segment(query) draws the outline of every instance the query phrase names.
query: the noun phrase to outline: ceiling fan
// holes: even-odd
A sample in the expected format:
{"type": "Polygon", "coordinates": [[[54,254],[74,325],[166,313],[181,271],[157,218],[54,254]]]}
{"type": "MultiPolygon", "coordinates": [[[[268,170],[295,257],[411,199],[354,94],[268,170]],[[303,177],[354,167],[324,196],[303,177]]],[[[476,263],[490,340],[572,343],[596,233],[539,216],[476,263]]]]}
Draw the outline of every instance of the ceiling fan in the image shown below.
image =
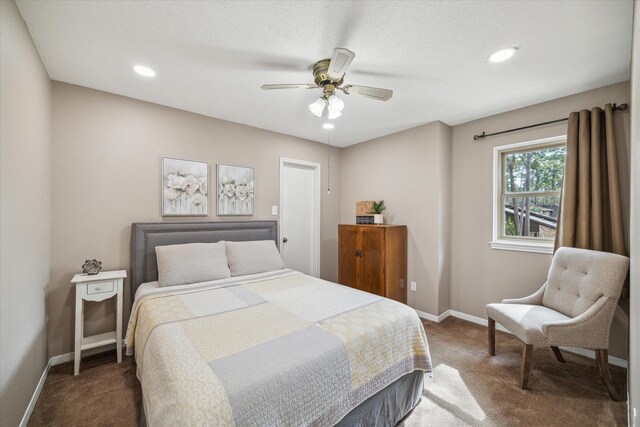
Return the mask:
{"type": "Polygon", "coordinates": [[[326,106],[328,120],[341,116],[344,106],[344,102],[336,96],[336,89],[347,95],[356,94],[369,98],[382,101],[386,101],[393,96],[393,90],[357,85],[342,85],[346,71],[355,57],[354,53],[344,48],[335,48],[331,59],[324,59],[317,62],[313,65],[314,84],[265,84],[260,87],[265,90],[280,89],[323,89],[323,94],[308,107],[316,117],[322,117],[326,106]]]}

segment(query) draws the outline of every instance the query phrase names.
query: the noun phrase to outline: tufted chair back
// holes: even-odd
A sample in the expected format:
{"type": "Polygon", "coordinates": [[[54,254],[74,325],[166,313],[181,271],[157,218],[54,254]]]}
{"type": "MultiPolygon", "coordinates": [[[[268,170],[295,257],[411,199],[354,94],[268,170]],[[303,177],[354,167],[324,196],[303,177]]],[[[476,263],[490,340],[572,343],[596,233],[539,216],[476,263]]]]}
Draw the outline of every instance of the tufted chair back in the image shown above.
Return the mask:
{"type": "Polygon", "coordinates": [[[616,254],[575,248],[562,247],[557,250],[553,258],[549,272],[542,300],[542,305],[573,318],[583,313],[604,296],[617,303],[626,275],[628,263],[628,258],[616,254]]]}

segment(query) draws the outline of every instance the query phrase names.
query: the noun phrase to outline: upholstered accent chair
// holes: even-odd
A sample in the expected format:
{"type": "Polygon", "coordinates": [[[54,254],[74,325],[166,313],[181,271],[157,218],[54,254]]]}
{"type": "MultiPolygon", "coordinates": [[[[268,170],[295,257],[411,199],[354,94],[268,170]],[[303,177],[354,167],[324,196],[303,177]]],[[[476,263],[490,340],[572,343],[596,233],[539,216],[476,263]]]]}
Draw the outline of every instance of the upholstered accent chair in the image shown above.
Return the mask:
{"type": "Polygon", "coordinates": [[[505,299],[501,303],[487,304],[486,309],[488,317],[488,351],[491,356],[495,355],[495,322],[499,323],[524,342],[522,355],[520,387],[527,390],[533,346],[550,346],[559,362],[565,362],[558,346],[582,347],[595,350],[600,376],[613,400],[619,400],[611,379],[608,366],[608,351],[610,330],[629,264],[627,257],[610,253],[582,249],[562,247],[558,249],[554,255],[547,279],[540,289],[531,295],[520,299],[505,299]]]}

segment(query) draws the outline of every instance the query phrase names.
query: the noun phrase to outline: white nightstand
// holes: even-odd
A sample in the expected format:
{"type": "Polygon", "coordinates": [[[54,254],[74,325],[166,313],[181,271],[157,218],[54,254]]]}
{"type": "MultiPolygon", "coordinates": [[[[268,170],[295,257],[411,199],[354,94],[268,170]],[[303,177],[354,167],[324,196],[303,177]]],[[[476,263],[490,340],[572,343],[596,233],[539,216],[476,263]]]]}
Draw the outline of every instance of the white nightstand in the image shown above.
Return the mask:
{"type": "Polygon", "coordinates": [[[71,282],[76,285],[75,343],[74,375],[78,375],[80,366],[81,351],[115,343],[117,351],[117,362],[120,363],[122,359],[122,317],[123,295],[123,283],[127,275],[126,270],[100,272],[96,275],[76,274],[71,282]],[[84,337],[84,301],[102,301],[117,296],[116,330],[114,331],[87,337],[84,337]]]}

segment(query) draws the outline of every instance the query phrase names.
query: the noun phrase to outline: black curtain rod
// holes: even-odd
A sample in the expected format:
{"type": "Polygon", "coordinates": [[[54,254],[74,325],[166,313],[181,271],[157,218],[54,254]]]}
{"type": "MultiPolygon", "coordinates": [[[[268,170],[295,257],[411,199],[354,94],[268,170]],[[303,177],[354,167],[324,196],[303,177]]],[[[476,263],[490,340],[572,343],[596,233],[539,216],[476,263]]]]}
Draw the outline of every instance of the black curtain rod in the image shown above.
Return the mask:
{"type": "MultiPolygon", "coordinates": [[[[487,134],[484,132],[479,135],[474,135],[473,139],[476,141],[488,137],[522,130],[551,124],[563,122],[568,120],[568,118],[562,118],[564,119],[559,119],[530,125],[506,130],[487,134]]],[[[618,106],[614,102],[612,109],[614,111],[624,111],[628,110],[629,106],[625,103],[618,106]]]]}

